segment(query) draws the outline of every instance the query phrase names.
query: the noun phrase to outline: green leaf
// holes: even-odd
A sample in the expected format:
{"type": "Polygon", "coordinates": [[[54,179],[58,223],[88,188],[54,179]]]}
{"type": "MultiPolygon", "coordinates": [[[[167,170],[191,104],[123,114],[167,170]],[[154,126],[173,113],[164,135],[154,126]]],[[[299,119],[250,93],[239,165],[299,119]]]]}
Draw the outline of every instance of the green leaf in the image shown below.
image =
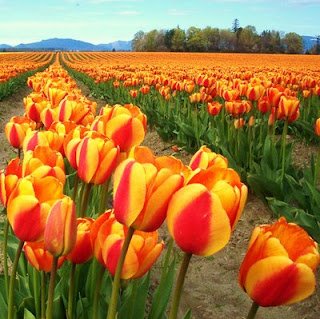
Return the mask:
{"type": "Polygon", "coordinates": [[[192,314],[191,309],[189,309],[184,316],[183,319],[191,319],[192,314]]]}
{"type": "Polygon", "coordinates": [[[27,319],[36,319],[36,318],[29,310],[25,308],[24,311],[24,317],[22,318],[27,319]]]}
{"type": "Polygon", "coordinates": [[[145,308],[149,287],[150,281],[150,271],[148,275],[139,280],[133,280],[126,289],[123,297],[124,301],[120,308],[119,313],[119,319],[127,319],[144,318],[145,308]]]}
{"type": "Polygon", "coordinates": [[[149,316],[148,318],[151,319],[162,319],[168,305],[172,290],[175,273],[175,268],[176,264],[175,259],[174,259],[169,266],[167,271],[163,277],[163,280],[159,282],[159,284],[154,293],[152,297],[152,304],[149,316]]]}

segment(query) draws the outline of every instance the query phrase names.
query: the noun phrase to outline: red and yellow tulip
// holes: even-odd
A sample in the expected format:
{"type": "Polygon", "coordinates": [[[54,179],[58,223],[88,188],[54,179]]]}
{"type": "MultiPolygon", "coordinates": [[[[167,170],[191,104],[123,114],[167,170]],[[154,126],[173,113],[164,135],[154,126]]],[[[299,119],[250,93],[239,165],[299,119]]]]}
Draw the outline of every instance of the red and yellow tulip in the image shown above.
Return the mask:
{"type": "Polygon", "coordinates": [[[317,245],[302,228],[295,224],[289,223],[282,217],[275,223],[271,225],[264,225],[256,227],[253,232],[250,240],[248,250],[240,267],[239,280],[240,285],[244,290],[258,305],[266,307],[292,304],[308,297],[314,292],[316,283],[315,278],[315,272],[320,260],[317,245]]]}
{"type": "Polygon", "coordinates": [[[192,184],[184,187],[177,191],[173,196],[169,204],[167,216],[167,221],[168,229],[171,235],[180,249],[189,254],[193,254],[203,256],[208,256],[213,254],[222,249],[228,243],[231,233],[231,228],[228,216],[221,204],[219,197],[215,194],[209,191],[204,185],[198,184],[192,184]]]}
{"type": "Polygon", "coordinates": [[[63,198],[56,201],[50,209],[46,223],[44,234],[44,241],[45,249],[49,251],[52,255],[56,257],[68,255],[72,250],[76,244],[77,230],[75,207],[74,202],[67,196],[63,198]]]}
{"type": "Polygon", "coordinates": [[[167,206],[172,196],[184,184],[184,177],[180,174],[175,174],[169,169],[164,168],[159,170],[153,164],[147,163],[142,164],[132,159],[128,159],[121,163],[117,168],[114,175],[114,207],[115,215],[118,221],[129,227],[145,231],[153,231],[159,228],[166,217],[167,206]]]}

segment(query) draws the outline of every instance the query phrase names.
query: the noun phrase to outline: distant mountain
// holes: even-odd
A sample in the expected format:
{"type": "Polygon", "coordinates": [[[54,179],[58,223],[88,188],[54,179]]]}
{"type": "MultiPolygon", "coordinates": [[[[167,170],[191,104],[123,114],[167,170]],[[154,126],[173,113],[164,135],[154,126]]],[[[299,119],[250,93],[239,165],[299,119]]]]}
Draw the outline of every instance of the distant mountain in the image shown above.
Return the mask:
{"type": "Polygon", "coordinates": [[[77,51],[110,51],[114,50],[119,51],[131,51],[131,41],[117,41],[105,44],[95,45],[91,43],[83,41],[71,39],[66,39],[54,38],[52,39],[42,40],[38,42],[28,43],[26,44],[22,43],[16,46],[11,46],[4,44],[0,45],[0,49],[27,50],[54,50],[77,51]]]}
{"type": "Polygon", "coordinates": [[[316,43],[317,39],[316,37],[308,36],[302,36],[303,40],[304,50],[304,52],[309,51],[316,43]]]}
{"type": "Polygon", "coordinates": [[[11,48],[11,46],[6,44],[0,44],[0,49],[6,49],[11,48]]]}

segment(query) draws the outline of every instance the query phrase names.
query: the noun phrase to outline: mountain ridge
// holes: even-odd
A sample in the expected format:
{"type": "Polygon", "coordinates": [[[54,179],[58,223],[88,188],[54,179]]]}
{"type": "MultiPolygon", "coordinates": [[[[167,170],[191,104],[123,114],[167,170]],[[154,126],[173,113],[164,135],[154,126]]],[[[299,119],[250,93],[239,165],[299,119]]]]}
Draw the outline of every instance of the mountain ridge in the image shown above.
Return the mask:
{"type": "MultiPolygon", "coordinates": [[[[92,44],[92,43],[80,40],[76,40],[71,38],[52,38],[30,43],[22,43],[15,46],[4,44],[0,44],[0,50],[16,50],[20,51],[25,50],[51,50],[74,51],[132,51],[132,41],[124,41],[120,40],[104,44],[92,44]]],[[[308,52],[316,43],[316,37],[312,36],[302,36],[303,40],[304,52],[308,52]]]]}
{"type": "Polygon", "coordinates": [[[52,50],[75,51],[110,51],[114,50],[121,51],[131,51],[131,45],[132,41],[124,41],[120,40],[104,44],[100,44],[96,45],[89,42],[67,38],[50,38],[52,39],[47,39],[36,42],[28,43],[21,43],[15,46],[11,46],[6,44],[0,44],[0,49],[25,50],[52,50]]]}

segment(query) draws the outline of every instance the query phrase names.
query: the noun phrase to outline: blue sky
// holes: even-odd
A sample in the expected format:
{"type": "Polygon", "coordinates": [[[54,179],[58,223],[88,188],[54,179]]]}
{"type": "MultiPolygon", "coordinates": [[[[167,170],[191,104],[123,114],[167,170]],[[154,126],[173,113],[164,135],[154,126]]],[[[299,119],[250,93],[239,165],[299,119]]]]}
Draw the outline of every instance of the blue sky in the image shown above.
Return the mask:
{"type": "Polygon", "coordinates": [[[0,43],[15,45],[21,43],[33,42],[54,37],[65,38],[72,38],[91,42],[96,44],[111,42],[117,40],[131,40],[136,32],[140,30],[147,32],[153,29],[170,29],[178,25],[184,29],[193,26],[202,28],[208,26],[223,28],[230,28],[234,19],[238,18],[241,26],[254,25],[259,33],[267,28],[285,32],[293,31],[301,35],[309,35],[314,36],[320,33],[320,0],[273,0],[265,1],[257,0],[253,1],[247,0],[164,0],[154,1],[148,0],[47,0],[42,1],[22,0],[0,0],[0,43]]]}

